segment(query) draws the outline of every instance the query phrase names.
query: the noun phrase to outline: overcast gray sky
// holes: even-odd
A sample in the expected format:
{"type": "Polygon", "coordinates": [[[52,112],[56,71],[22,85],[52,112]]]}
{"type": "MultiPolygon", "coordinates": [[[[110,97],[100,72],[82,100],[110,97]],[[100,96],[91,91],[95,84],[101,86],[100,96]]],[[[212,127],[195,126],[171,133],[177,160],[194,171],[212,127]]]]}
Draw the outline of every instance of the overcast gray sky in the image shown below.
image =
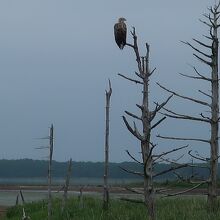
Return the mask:
{"type": "MultiPolygon", "coordinates": [[[[0,5],[0,142],[1,151],[0,158],[11,159],[24,158],[43,159],[47,152],[33,149],[36,147],[47,144],[45,140],[34,139],[48,135],[49,124],[54,123],[55,131],[55,142],[54,159],[60,161],[68,160],[69,156],[78,161],[103,161],[105,105],[105,90],[108,85],[106,80],[111,79],[113,89],[111,111],[110,160],[116,162],[130,160],[125,153],[126,148],[138,156],[139,147],[138,143],[127,131],[121,119],[124,110],[137,111],[134,105],[140,101],[140,88],[116,76],[118,72],[132,76],[137,69],[134,58],[133,51],[129,48],[120,51],[114,41],[113,26],[119,17],[126,17],[128,30],[135,26],[139,38],[140,50],[144,52],[144,43],[149,42],[151,49],[151,66],[158,68],[151,82],[151,105],[153,109],[153,101],[161,101],[168,96],[154,84],[158,81],[168,87],[192,96],[198,97],[196,88],[209,89],[207,85],[180,77],[178,72],[191,73],[188,63],[196,65],[203,70],[203,66],[193,59],[191,50],[182,44],[180,40],[189,41],[194,37],[202,40],[202,34],[208,34],[208,29],[199,22],[203,13],[207,12],[207,7],[213,4],[215,0],[153,0],[140,0],[136,1],[120,0],[18,0],[1,0],[0,5]]],[[[193,133],[195,137],[207,136],[207,127],[177,122],[169,119],[155,132],[166,135],[174,134],[187,136],[193,133]]],[[[199,106],[173,99],[169,105],[172,108],[200,114],[203,109],[199,106]]],[[[157,151],[163,151],[171,146],[178,146],[182,143],[171,143],[167,141],[162,141],[155,138],[155,142],[159,144],[157,151]]],[[[191,149],[200,149],[205,155],[208,151],[208,146],[203,146],[193,143],[191,149]]],[[[131,42],[131,36],[128,35],[128,41],[131,42]]]]}

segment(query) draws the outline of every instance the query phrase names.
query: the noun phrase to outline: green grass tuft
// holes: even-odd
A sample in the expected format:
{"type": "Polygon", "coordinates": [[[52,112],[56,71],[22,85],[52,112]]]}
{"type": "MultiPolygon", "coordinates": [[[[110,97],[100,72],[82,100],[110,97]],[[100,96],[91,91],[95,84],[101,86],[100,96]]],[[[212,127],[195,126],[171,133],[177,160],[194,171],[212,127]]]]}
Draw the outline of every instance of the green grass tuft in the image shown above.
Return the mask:
{"type": "MultiPolygon", "coordinates": [[[[109,210],[107,211],[103,211],[102,206],[102,201],[100,198],[92,197],[85,197],[84,200],[83,207],[81,207],[79,202],[77,198],[70,198],[64,211],[63,216],[60,208],[61,204],[61,200],[56,198],[53,202],[53,220],[143,220],[147,220],[147,215],[145,206],[141,204],[137,204],[124,201],[115,200],[111,200],[109,210]]],[[[215,213],[208,213],[206,205],[206,201],[204,197],[180,197],[176,198],[171,198],[161,199],[157,201],[157,219],[160,220],[220,220],[220,210],[215,213]]],[[[36,202],[30,203],[25,205],[25,210],[32,220],[36,220],[47,219],[47,204],[45,200],[40,202],[36,202]]],[[[22,215],[22,206],[16,206],[8,209],[6,216],[3,220],[20,220],[22,215]]]]}

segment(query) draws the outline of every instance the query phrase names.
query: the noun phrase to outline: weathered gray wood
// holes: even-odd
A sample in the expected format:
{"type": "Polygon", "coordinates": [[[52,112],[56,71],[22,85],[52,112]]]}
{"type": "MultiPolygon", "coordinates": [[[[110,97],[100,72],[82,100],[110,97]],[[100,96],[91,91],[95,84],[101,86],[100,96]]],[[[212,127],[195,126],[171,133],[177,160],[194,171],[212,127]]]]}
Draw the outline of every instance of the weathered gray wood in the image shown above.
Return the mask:
{"type": "Polygon", "coordinates": [[[52,179],[51,177],[52,163],[53,150],[54,144],[54,130],[53,123],[50,128],[49,139],[49,155],[48,172],[48,220],[51,220],[52,218],[52,202],[51,187],[52,179]]]}
{"type": "Polygon", "coordinates": [[[21,188],[20,190],[20,194],[22,201],[23,206],[25,202],[23,194],[21,188]]]}
{"type": "MultiPolygon", "coordinates": [[[[149,88],[150,76],[155,72],[155,67],[152,72],[149,67],[150,51],[150,47],[146,42],[146,55],[142,57],[139,52],[137,41],[137,37],[135,31],[135,27],[131,33],[133,37],[133,44],[127,43],[126,45],[134,50],[135,55],[138,69],[138,72],[134,72],[141,80],[141,81],[130,78],[120,74],[121,77],[127,80],[132,82],[137,83],[142,86],[142,101],[140,105],[136,103],[136,106],[141,110],[141,117],[127,111],[124,112],[130,117],[139,121],[141,125],[142,130],[139,130],[134,121],[132,127],[128,120],[125,116],[122,116],[125,125],[130,133],[140,141],[142,160],[141,162],[135,158],[128,152],[127,153],[133,160],[137,162],[143,166],[143,172],[138,172],[129,170],[122,168],[124,171],[138,175],[142,176],[144,181],[144,189],[143,193],[144,197],[144,203],[147,209],[148,215],[148,219],[152,220],[156,220],[155,196],[156,190],[154,189],[153,178],[156,176],[153,173],[153,166],[158,158],[164,160],[163,156],[182,149],[188,146],[186,146],[174,149],[170,151],[165,152],[160,155],[153,155],[153,150],[156,145],[151,142],[151,131],[154,129],[166,119],[164,116],[160,119],[155,122],[152,121],[155,120],[157,114],[168,102],[172,97],[174,93],[169,96],[165,101],[160,104],[156,103],[156,108],[152,111],[150,110],[149,101],[149,88]]],[[[170,170],[166,170],[165,172],[170,172],[180,168],[188,166],[188,164],[181,165],[176,163],[170,170]]],[[[158,173],[157,175],[161,175],[164,173],[158,173]]],[[[170,161],[165,161],[170,163],[170,161]]],[[[204,102],[201,103],[204,104],[204,102]]]]}
{"type": "Polygon", "coordinates": [[[62,212],[63,212],[66,205],[67,197],[67,196],[69,185],[71,175],[72,167],[72,159],[70,159],[68,165],[67,173],[66,178],[65,184],[64,187],[64,191],[62,203],[62,209],[61,207],[62,212]]]}
{"type": "Polygon", "coordinates": [[[27,216],[24,208],[24,206],[22,210],[23,210],[22,220],[29,220],[32,219],[28,216],[27,216]]]}
{"type": "Polygon", "coordinates": [[[195,156],[190,152],[189,153],[193,158],[201,160],[208,163],[207,165],[210,171],[209,179],[206,181],[208,184],[208,200],[207,198],[208,205],[211,210],[215,210],[218,208],[217,199],[217,187],[218,169],[219,147],[219,138],[218,134],[219,130],[219,96],[218,57],[219,44],[218,39],[218,29],[220,26],[219,21],[218,23],[220,10],[219,9],[220,5],[220,1],[212,7],[209,8],[210,14],[204,16],[209,19],[206,21],[200,20],[203,24],[207,25],[210,30],[210,36],[204,36],[211,41],[210,45],[204,43],[195,39],[193,39],[199,46],[206,49],[206,51],[208,47],[209,52],[204,52],[199,49],[188,42],[183,42],[187,45],[197,53],[199,53],[199,57],[197,54],[192,54],[197,58],[212,69],[209,78],[199,73],[197,69],[194,66],[193,68],[195,72],[200,77],[193,77],[185,74],[181,74],[184,76],[195,79],[202,79],[206,81],[211,84],[211,94],[208,94],[199,90],[199,92],[210,99],[211,97],[211,103],[206,102],[189,97],[184,96],[177,93],[159,84],[161,88],[177,97],[197,103],[208,107],[211,113],[211,117],[204,116],[204,114],[200,113],[201,118],[196,117],[187,115],[180,114],[170,110],[163,109],[168,112],[164,114],[165,116],[178,119],[182,119],[194,121],[199,121],[209,123],[211,132],[209,140],[207,140],[200,138],[193,138],[167,137],[158,135],[158,137],[167,139],[180,140],[189,140],[201,142],[208,143],[210,147],[210,159],[203,158],[195,156]],[[206,57],[205,59],[201,57],[200,56],[206,57]]]}
{"type": "Polygon", "coordinates": [[[16,197],[16,201],[15,205],[17,206],[19,202],[19,194],[18,193],[16,197]]]}
{"type": "Polygon", "coordinates": [[[219,144],[218,140],[219,120],[219,90],[218,69],[218,19],[217,19],[219,11],[217,6],[216,5],[213,9],[213,19],[214,17],[212,24],[213,33],[212,38],[212,57],[211,61],[212,65],[211,64],[212,72],[211,76],[212,80],[211,87],[212,87],[211,92],[212,96],[211,119],[211,139],[210,144],[211,148],[210,153],[210,163],[211,167],[210,171],[210,180],[208,188],[208,202],[209,206],[213,209],[217,209],[217,186],[218,164],[219,144]]]}
{"type": "Polygon", "coordinates": [[[79,208],[81,208],[81,210],[84,206],[83,201],[83,187],[80,187],[80,193],[78,198],[79,200],[79,208]]]}
{"type": "MultiPolygon", "coordinates": [[[[155,110],[156,111],[151,112],[149,108],[149,79],[151,75],[154,71],[150,71],[149,64],[149,58],[150,48],[148,44],[146,44],[146,56],[140,57],[137,41],[137,37],[135,31],[134,27],[132,32],[133,40],[133,44],[127,44],[127,46],[131,47],[134,51],[139,72],[135,74],[140,77],[142,81],[140,84],[142,85],[142,101],[141,105],[137,105],[141,111],[141,117],[135,116],[137,115],[130,114],[126,111],[125,113],[132,117],[141,121],[142,126],[142,130],[140,133],[134,121],[133,129],[127,120],[124,115],[123,118],[124,122],[128,130],[140,141],[142,157],[142,163],[144,166],[144,173],[143,177],[144,181],[144,192],[143,190],[144,198],[144,203],[146,206],[148,211],[148,215],[150,220],[156,220],[155,203],[155,193],[153,185],[153,179],[152,170],[153,166],[152,151],[154,147],[151,142],[151,122],[155,116],[158,111],[159,104],[155,110]]],[[[155,127],[161,122],[157,122],[154,127],[155,127]]],[[[164,104],[164,105],[168,102],[169,98],[164,104]]]]}
{"type": "Polygon", "coordinates": [[[109,118],[110,100],[112,92],[111,83],[109,79],[109,91],[106,91],[106,119],[105,136],[105,156],[104,173],[104,183],[103,204],[103,209],[106,210],[108,209],[109,199],[109,187],[108,183],[109,167],[109,118]]]}

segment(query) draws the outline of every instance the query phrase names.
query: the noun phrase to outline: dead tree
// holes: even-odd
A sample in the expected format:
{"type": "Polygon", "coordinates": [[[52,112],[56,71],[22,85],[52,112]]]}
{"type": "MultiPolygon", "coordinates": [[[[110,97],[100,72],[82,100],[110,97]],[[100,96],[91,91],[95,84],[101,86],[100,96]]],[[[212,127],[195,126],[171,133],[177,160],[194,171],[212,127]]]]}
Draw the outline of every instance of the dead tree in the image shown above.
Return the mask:
{"type": "Polygon", "coordinates": [[[63,196],[62,205],[61,211],[63,212],[66,205],[67,197],[67,196],[69,185],[71,175],[72,167],[72,159],[70,159],[68,164],[68,168],[67,172],[66,179],[64,187],[64,192],[63,196]]]}
{"type": "MultiPolygon", "coordinates": [[[[153,143],[152,138],[152,130],[158,126],[165,120],[167,116],[165,115],[159,119],[156,117],[167,104],[174,94],[171,94],[165,101],[160,104],[155,102],[155,107],[151,111],[149,104],[149,87],[150,77],[152,76],[156,69],[150,70],[149,62],[150,54],[150,46],[146,43],[146,56],[140,56],[135,29],[134,27],[131,33],[133,38],[133,44],[126,43],[127,46],[133,49],[136,59],[138,70],[135,74],[139,79],[134,79],[119,73],[118,75],[127,80],[134,83],[142,86],[142,104],[135,104],[141,112],[140,116],[128,111],[124,111],[126,115],[134,119],[133,126],[131,126],[126,116],[122,117],[125,124],[127,128],[132,135],[139,140],[140,144],[142,158],[141,162],[137,159],[127,151],[126,151],[130,158],[139,164],[143,167],[143,172],[139,172],[127,169],[122,167],[123,170],[129,173],[135,174],[143,177],[144,186],[143,188],[143,192],[138,190],[132,189],[128,189],[131,191],[138,194],[143,194],[144,198],[144,203],[147,207],[149,219],[154,220],[156,219],[155,199],[155,193],[161,193],[165,196],[174,196],[178,195],[194,190],[204,183],[204,182],[196,184],[196,185],[184,191],[173,194],[169,194],[167,189],[158,189],[154,188],[154,180],[155,178],[170,172],[174,173],[178,170],[187,167],[193,167],[196,165],[185,163],[181,163],[177,162],[185,155],[183,155],[176,159],[172,160],[166,157],[175,152],[186,149],[188,145],[183,146],[174,148],[168,151],[163,152],[159,154],[155,154],[154,150],[157,145],[153,143]],[[166,169],[159,172],[154,172],[154,166],[162,162],[169,163],[170,167],[166,169]],[[138,121],[142,131],[138,127],[135,121],[138,121]]],[[[133,201],[136,202],[141,202],[139,201],[133,201]]]]}
{"type": "Polygon", "coordinates": [[[205,158],[198,155],[194,155],[190,150],[189,154],[194,158],[203,162],[207,162],[210,172],[209,180],[205,181],[208,183],[208,203],[209,207],[213,210],[217,207],[217,177],[218,169],[219,147],[218,137],[219,123],[219,90],[218,67],[218,29],[220,26],[218,22],[220,15],[220,1],[216,6],[216,4],[208,9],[210,14],[204,14],[205,20],[199,20],[209,28],[209,36],[203,36],[211,42],[208,44],[193,38],[194,44],[187,42],[182,42],[191,48],[194,52],[193,55],[200,61],[211,69],[210,74],[205,75],[201,73],[196,67],[193,67],[194,75],[183,74],[181,73],[182,76],[192,79],[201,80],[210,83],[211,90],[210,94],[206,92],[199,90],[197,90],[209,100],[207,101],[199,100],[199,99],[186,96],[172,90],[168,89],[164,86],[158,84],[161,88],[173,95],[179,98],[207,107],[211,115],[206,115],[206,113],[200,113],[199,117],[192,116],[187,114],[178,113],[172,110],[163,107],[163,115],[171,118],[187,120],[201,122],[208,124],[210,127],[210,139],[181,137],[169,137],[158,135],[158,137],[168,139],[179,140],[194,141],[206,143],[210,146],[210,158],[205,158]]]}
{"type": "Polygon", "coordinates": [[[49,156],[47,156],[48,160],[48,170],[47,174],[48,190],[48,220],[51,220],[52,216],[52,201],[51,188],[52,178],[51,180],[52,163],[53,152],[54,144],[54,127],[52,123],[49,129],[49,136],[44,137],[40,138],[36,138],[38,139],[49,140],[49,146],[44,146],[36,147],[35,149],[41,150],[44,149],[49,149],[49,156]]]}
{"type": "Polygon", "coordinates": [[[48,172],[48,220],[51,220],[52,218],[52,202],[51,187],[52,179],[51,179],[52,163],[53,150],[54,144],[54,130],[53,123],[50,128],[49,139],[49,155],[48,172]]]}
{"type": "Polygon", "coordinates": [[[103,204],[103,209],[106,210],[108,209],[109,199],[109,188],[108,183],[109,165],[109,118],[110,100],[112,92],[111,83],[109,79],[109,91],[106,90],[105,95],[106,93],[106,119],[105,136],[105,162],[104,167],[105,165],[104,172],[104,181],[103,204]]]}
{"type": "MultiPolygon", "coordinates": [[[[165,120],[165,116],[155,122],[155,118],[157,114],[168,102],[171,99],[172,95],[167,98],[164,102],[160,104],[156,103],[155,107],[151,112],[149,105],[149,85],[150,77],[154,74],[155,68],[151,71],[149,66],[149,62],[150,46],[146,43],[146,56],[140,56],[137,42],[137,38],[134,27],[131,33],[133,38],[133,44],[126,43],[126,45],[133,49],[136,59],[138,70],[135,74],[139,79],[134,79],[126,76],[122,74],[117,74],[121,77],[134,83],[142,86],[142,101],[141,105],[137,104],[137,106],[141,112],[141,117],[135,114],[125,110],[126,115],[140,122],[143,131],[139,131],[138,127],[135,120],[132,127],[125,116],[122,117],[125,124],[130,133],[136,138],[140,141],[140,144],[142,156],[142,161],[140,162],[135,158],[127,151],[128,155],[134,160],[139,163],[143,165],[143,173],[138,172],[130,171],[124,168],[123,169],[128,172],[134,173],[143,177],[144,181],[144,188],[143,192],[144,198],[144,202],[147,208],[149,216],[151,220],[156,220],[155,205],[155,191],[153,183],[153,178],[157,175],[153,173],[153,167],[157,160],[163,158],[166,154],[174,152],[172,151],[158,155],[154,158],[153,151],[156,146],[151,140],[151,131],[156,128],[159,124],[165,120]]],[[[163,173],[169,172],[173,170],[178,169],[179,165],[175,167],[163,173]]],[[[163,174],[158,173],[158,176],[163,174]]],[[[179,148],[179,150],[183,148],[179,148]]]]}

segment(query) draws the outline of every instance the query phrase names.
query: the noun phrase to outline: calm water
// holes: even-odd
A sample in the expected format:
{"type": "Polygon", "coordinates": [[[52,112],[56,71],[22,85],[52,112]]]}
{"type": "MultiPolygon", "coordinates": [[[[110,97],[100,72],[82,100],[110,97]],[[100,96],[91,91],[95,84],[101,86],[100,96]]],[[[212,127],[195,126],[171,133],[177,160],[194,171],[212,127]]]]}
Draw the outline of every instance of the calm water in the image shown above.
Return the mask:
{"type": "MultiPolygon", "coordinates": [[[[47,178],[0,178],[0,185],[43,185],[47,185],[47,178]]],[[[103,183],[103,179],[101,178],[78,178],[74,179],[71,179],[70,182],[71,185],[102,185],[103,183]]],[[[120,179],[116,178],[114,179],[113,178],[109,179],[109,181],[110,184],[114,184],[121,185],[131,183],[140,182],[140,179],[120,179]]],[[[53,178],[52,180],[52,184],[57,185],[63,185],[65,181],[63,178],[53,178]]]]}
{"type": "MultiPolygon", "coordinates": [[[[0,185],[32,185],[46,185],[47,183],[47,179],[43,178],[29,178],[31,179],[23,178],[0,178],[0,185]]],[[[0,190],[0,205],[7,206],[11,206],[15,205],[16,199],[19,192],[18,190],[0,190]]],[[[26,191],[22,191],[25,199],[25,202],[30,202],[45,199],[47,199],[47,191],[41,190],[24,190],[26,191]]],[[[76,179],[72,179],[70,182],[71,185],[102,185],[103,183],[103,179],[97,178],[80,178],[76,179]]],[[[117,184],[121,185],[129,183],[138,182],[141,180],[139,179],[109,179],[109,183],[112,184],[117,184]]],[[[62,186],[64,183],[64,179],[62,178],[54,178],[53,180],[53,184],[62,186]]],[[[53,196],[54,197],[58,197],[62,196],[63,192],[52,192],[53,196]]],[[[78,192],[69,192],[69,196],[78,194],[78,192]]],[[[19,195],[19,201],[21,204],[21,200],[19,195]]]]}
{"type": "MultiPolygon", "coordinates": [[[[19,193],[19,191],[14,191],[14,190],[12,191],[0,191],[0,205],[7,206],[11,206],[15,205],[16,201],[16,198],[19,193]]],[[[45,196],[47,196],[45,192],[34,192],[28,191],[30,192],[23,192],[24,197],[26,202],[28,202],[44,199],[48,198],[45,196]]],[[[20,197],[19,198],[20,200],[20,197]]],[[[20,201],[21,203],[21,200],[20,201]]]]}
{"type": "MultiPolygon", "coordinates": [[[[0,191],[0,205],[5,206],[11,206],[15,205],[16,201],[17,195],[19,195],[19,204],[22,204],[21,198],[18,190],[12,190],[8,191],[4,190],[5,191],[0,191]]],[[[40,200],[47,199],[47,191],[33,190],[24,190],[26,191],[22,191],[25,201],[26,202],[31,202],[40,200]]],[[[55,197],[61,197],[63,194],[63,192],[58,192],[60,193],[54,192],[52,192],[52,196],[55,197]]],[[[69,192],[68,195],[71,196],[75,194],[76,195],[79,193],[77,192],[69,192]]]]}

